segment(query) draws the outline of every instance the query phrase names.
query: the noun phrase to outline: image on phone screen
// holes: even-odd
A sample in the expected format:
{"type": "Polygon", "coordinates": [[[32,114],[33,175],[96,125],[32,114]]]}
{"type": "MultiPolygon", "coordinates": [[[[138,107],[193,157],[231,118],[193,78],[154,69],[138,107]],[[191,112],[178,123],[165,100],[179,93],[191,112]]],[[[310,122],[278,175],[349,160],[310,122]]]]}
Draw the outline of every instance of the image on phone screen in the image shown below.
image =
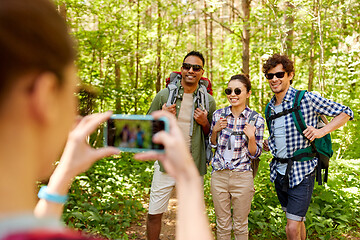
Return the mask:
{"type": "Polygon", "coordinates": [[[106,133],[106,137],[105,141],[108,146],[113,146],[118,148],[123,151],[136,152],[151,150],[163,150],[164,146],[160,144],[153,143],[152,139],[153,135],[160,131],[165,130],[165,126],[166,122],[162,120],[146,119],[140,119],[146,117],[136,115],[128,116],[123,118],[120,116],[110,118],[107,122],[107,126],[105,129],[106,133]]]}

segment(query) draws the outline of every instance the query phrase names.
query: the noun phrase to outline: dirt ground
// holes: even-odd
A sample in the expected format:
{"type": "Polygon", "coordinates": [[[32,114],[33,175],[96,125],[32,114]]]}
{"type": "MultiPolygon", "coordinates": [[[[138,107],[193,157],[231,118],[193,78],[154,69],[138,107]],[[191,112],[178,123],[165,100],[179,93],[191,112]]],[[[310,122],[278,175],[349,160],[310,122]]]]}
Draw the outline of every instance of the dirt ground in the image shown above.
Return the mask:
{"type": "MultiPolygon", "coordinates": [[[[175,192],[174,190],[170,199],[169,204],[168,211],[164,213],[162,220],[162,225],[160,237],[161,240],[174,240],[175,238],[175,233],[176,213],[177,201],[175,192]]],[[[126,232],[129,237],[129,239],[146,240],[146,221],[147,213],[143,213],[140,219],[137,223],[133,223],[127,230],[126,232]]],[[[144,208],[148,210],[148,202],[144,204],[144,208]]]]}

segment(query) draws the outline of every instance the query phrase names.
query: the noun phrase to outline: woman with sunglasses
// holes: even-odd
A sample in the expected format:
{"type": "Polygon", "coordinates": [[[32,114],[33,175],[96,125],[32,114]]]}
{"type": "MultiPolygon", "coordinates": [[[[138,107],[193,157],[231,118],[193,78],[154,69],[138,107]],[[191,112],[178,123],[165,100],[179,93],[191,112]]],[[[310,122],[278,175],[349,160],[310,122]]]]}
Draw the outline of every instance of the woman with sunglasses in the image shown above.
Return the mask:
{"type": "Polygon", "coordinates": [[[231,77],[225,90],[230,106],[217,110],[213,114],[213,118],[210,135],[210,140],[212,145],[216,150],[212,162],[211,190],[217,221],[217,240],[231,240],[231,231],[232,229],[236,240],[248,239],[248,215],[250,211],[251,203],[255,191],[251,166],[251,159],[256,159],[261,155],[264,127],[264,120],[259,114],[254,125],[249,124],[249,118],[252,111],[246,104],[246,100],[251,96],[251,84],[247,75],[241,74],[231,77]],[[231,211],[231,206],[233,209],[233,214],[231,211]]]}

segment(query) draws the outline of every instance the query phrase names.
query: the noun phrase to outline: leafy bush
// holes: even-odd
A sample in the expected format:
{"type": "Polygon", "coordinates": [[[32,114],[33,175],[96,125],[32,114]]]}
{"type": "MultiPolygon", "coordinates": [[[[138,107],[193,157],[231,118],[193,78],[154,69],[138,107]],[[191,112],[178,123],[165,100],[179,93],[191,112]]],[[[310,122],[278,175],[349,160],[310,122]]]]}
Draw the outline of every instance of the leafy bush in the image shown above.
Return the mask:
{"type": "Polygon", "coordinates": [[[88,171],[84,174],[76,178],[69,192],[70,198],[65,208],[63,217],[65,222],[72,227],[113,239],[126,238],[125,229],[130,226],[131,222],[136,221],[140,213],[145,211],[142,205],[145,196],[148,196],[152,177],[152,162],[140,162],[132,159],[132,154],[124,153],[117,158],[107,158],[98,162],[88,171]]]}

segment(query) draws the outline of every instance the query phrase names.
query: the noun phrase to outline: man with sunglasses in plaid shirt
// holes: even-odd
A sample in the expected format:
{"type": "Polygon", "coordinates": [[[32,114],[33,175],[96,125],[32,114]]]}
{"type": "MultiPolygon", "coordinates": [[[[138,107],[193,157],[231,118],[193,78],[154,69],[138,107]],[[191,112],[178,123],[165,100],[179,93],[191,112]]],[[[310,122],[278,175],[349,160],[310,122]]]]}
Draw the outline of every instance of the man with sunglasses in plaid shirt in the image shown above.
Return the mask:
{"type": "MultiPolygon", "coordinates": [[[[148,114],[158,110],[168,111],[177,117],[177,122],[183,133],[184,138],[188,145],[194,161],[198,169],[201,176],[205,175],[207,171],[206,158],[205,139],[210,131],[210,125],[212,118],[212,113],[216,110],[216,106],[214,98],[206,92],[208,98],[209,108],[209,112],[196,101],[200,87],[199,82],[204,72],[204,56],[199,52],[195,51],[191,51],[184,58],[181,69],[181,81],[177,83],[178,93],[174,104],[167,106],[167,101],[170,93],[169,89],[163,89],[156,95],[149,109],[148,114]]],[[[149,240],[158,240],[160,235],[162,214],[166,211],[171,193],[175,185],[175,180],[163,171],[163,167],[156,161],[154,165],[154,173],[151,187],[147,227],[147,236],[149,240]]],[[[203,177],[198,180],[203,182],[203,177]]]]}
{"type": "MultiPolygon", "coordinates": [[[[300,103],[301,111],[307,126],[302,135],[297,129],[291,114],[284,115],[271,121],[271,131],[268,141],[264,141],[264,150],[268,149],[276,159],[286,160],[291,159],[296,151],[310,146],[310,142],[317,138],[320,138],[344,125],[348,120],[353,118],[353,113],[351,109],[345,106],[310,92],[306,92],[300,103]],[[319,115],[325,115],[333,117],[332,121],[322,128],[316,129],[319,115]]],[[[286,161],[273,160],[270,164],[270,180],[275,183],[275,187],[278,198],[287,217],[286,233],[288,239],[306,240],[305,216],[309,206],[314,186],[315,174],[315,170],[319,160],[315,157],[308,161],[294,161],[287,178],[285,174],[288,165],[286,161]]],[[[285,55],[274,54],[266,62],[263,67],[263,71],[269,82],[270,87],[274,95],[269,104],[271,115],[273,115],[292,108],[295,96],[297,90],[290,86],[295,75],[293,62],[285,55]]]]}

